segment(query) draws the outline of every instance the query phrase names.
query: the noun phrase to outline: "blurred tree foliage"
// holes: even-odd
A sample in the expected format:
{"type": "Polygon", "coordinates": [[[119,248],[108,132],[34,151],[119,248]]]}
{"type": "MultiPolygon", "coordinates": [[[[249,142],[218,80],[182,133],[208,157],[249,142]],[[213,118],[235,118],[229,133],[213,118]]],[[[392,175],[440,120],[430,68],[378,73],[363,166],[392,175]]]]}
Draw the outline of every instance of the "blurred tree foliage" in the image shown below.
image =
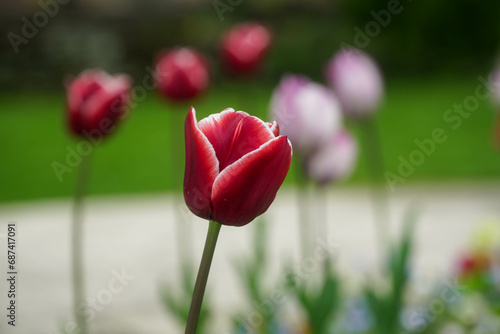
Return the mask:
{"type": "Polygon", "coordinates": [[[218,43],[225,29],[237,22],[248,20],[258,20],[270,26],[275,34],[275,43],[260,79],[277,80],[284,72],[300,72],[320,80],[325,62],[344,44],[356,46],[355,40],[360,31],[366,35],[367,24],[371,24],[371,32],[367,36],[369,41],[361,48],[377,57],[387,75],[411,75],[430,72],[481,73],[490,69],[494,63],[500,39],[500,25],[497,18],[500,11],[500,2],[467,0],[400,0],[401,11],[381,23],[375,19],[395,0],[312,0],[271,1],[215,0],[227,6],[225,11],[218,11],[213,1],[137,1],[127,1],[127,6],[119,10],[100,11],[94,7],[84,6],[85,0],[62,6],[28,43],[19,46],[20,51],[16,54],[7,36],[11,32],[21,35],[25,17],[32,22],[33,14],[44,9],[35,5],[24,11],[10,11],[6,4],[0,4],[0,33],[5,37],[0,40],[0,88],[41,87],[61,87],[61,79],[68,73],[75,74],[88,67],[100,67],[112,72],[125,71],[140,80],[146,75],[146,67],[153,63],[154,55],[161,49],[181,45],[190,45],[200,49],[208,54],[215,70],[215,80],[220,81],[225,77],[220,73],[217,55],[218,43]]]}
{"type": "MultiPolygon", "coordinates": [[[[491,67],[494,63],[500,40],[500,25],[497,17],[500,12],[500,2],[467,0],[401,0],[400,4],[403,9],[400,13],[392,16],[390,24],[383,28],[379,36],[375,37],[369,47],[375,53],[382,58],[384,63],[394,71],[413,72],[445,71],[456,72],[484,70],[483,66],[491,67]]],[[[342,2],[341,7],[348,25],[359,25],[361,29],[364,22],[368,22],[374,19],[372,11],[378,12],[387,8],[389,0],[351,0],[342,2]]]]}

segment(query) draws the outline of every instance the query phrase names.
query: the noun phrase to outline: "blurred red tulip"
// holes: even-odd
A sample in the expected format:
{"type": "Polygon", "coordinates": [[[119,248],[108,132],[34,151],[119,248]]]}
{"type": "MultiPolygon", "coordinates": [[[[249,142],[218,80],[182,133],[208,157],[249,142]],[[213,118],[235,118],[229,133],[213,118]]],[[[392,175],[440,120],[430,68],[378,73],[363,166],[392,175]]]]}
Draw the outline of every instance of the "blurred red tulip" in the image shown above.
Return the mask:
{"type": "Polygon", "coordinates": [[[91,70],[83,73],[71,82],[67,87],[67,104],[69,124],[70,130],[76,135],[88,138],[95,137],[104,137],[113,131],[117,123],[126,111],[129,100],[131,88],[131,84],[129,78],[124,75],[111,76],[102,71],[96,70],[91,70]]]}
{"type": "Polygon", "coordinates": [[[209,85],[210,77],[208,62],[202,54],[190,48],[178,48],[165,52],[159,56],[156,65],[156,78],[159,89],[164,96],[175,101],[182,101],[194,98],[205,92],[209,85]]]}
{"type": "Polygon", "coordinates": [[[256,23],[244,23],[235,26],[227,32],[222,41],[221,50],[222,61],[225,68],[231,73],[237,75],[247,75],[256,71],[260,65],[271,44],[271,32],[265,27],[256,23]]]}
{"type": "Polygon", "coordinates": [[[488,269],[490,265],[490,260],[486,254],[478,253],[474,253],[470,254],[466,254],[460,258],[458,264],[458,268],[459,276],[464,277],[474,274],[477,274],[488,269]]]}
{"type": "Polygon", "coordinates": [[[290,167],[292,152],[291,145],[286,136],[280,136],[278,125],[265,122],[244,112],[228,109],[197,122],[194,108],[190,109],[185,125],[186,157],[184,185],[184,197],[187,205],[192,212],[201,218],[213,220],[221,224],[235,226],[244,226],[266,211],[273,201],[290,167]]]}

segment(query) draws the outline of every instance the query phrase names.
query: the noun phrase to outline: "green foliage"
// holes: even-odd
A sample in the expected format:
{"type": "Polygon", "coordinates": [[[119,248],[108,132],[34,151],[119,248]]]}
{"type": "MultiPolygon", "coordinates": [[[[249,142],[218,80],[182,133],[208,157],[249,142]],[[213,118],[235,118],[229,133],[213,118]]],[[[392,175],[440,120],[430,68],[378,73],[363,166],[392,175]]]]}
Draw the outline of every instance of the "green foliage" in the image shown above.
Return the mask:
{"type": "Polygon", "coordinates": [[[375,332],[379,334],[397,334],[401,330],[400,325],[400,317],[404,304],[404,295],[408,280],[409,261],[412,249],[412,238],[416,215],[414,211],[410,211],[405,219],[403,235],[400,242],[389,249],[388,264],[384,272],[384,276],[390,284],[388,291],[384,293],[372,286],[366,287],[364,293],[367,299],[375,319],[375,332]]]}
{"type": "MultiPolygon", "coordinates": [[[[184,327],[187,322],[195,281],[195,274],[190,263],[184,261],[181,265],[182,266],[181,275],[181,279],[182,287],[177,291],[172,288],[173,287],[167,285],[160,287],[160,296],[162,303],[165,308],[179,323],[181,327],[184,327]]],[[[208,305],[210,304],[210,298],[208,293],[206,292],[200,313],[197,332],[201,334],[207,333],[206,329],[208,321],[210,317],[210,313],[208,305]]]]}
{"type": "Polygon", "coordinates": [[[500,39],[500,29],[498,25],[499,2],[492,2],[468,0],[446,0],[442,1],[426,0],[413,1],[409,0],[354,0],[341,2],[340,10],[345,20],[345,26],[352,26],[347,42],[352,45],[356,33],[353,29],[357,27],[366,33],[366,25],[370,22],[377,22],[373,13],[379,13],[387,9],[389,3],[399,3],[398,8],[402,8],[399,13],[391,15],[390,20],[386,26],[381,28],[379,33],[369,39],[367,50],[377,55],[387,70],[396,73],[420,73],[446,69],[451,72],[455,72],[458,68],[477,71],[481,71],[491,67],[497,52],[500,39]]]}
{"type": "Polygon", "coordinates": [[[329,328],[333,320],[340,305],[340,298],[339,287],[340,283],[338,277],[333,273],[330,262],[327,258],[323,264],[323,272],[321,284],[315,289],[314,287],[302,285],[295,285],[292,279],[288,280],[290,291],[294,294],[302,309],[306,315],[310,328],[314,334],[324,334],[329,333],[329,328]]]}
{"type": "MultiPolygon", "coordinates": [[[[443,128],[448,138],[444,143],[436,145],[436,151],[405,180],[404,185],[418,180],[475,180],[499,178],[500,156],[492,147],[493,109],[488,101],[481,102],[480,106],[455,130],[443,121],[443,113],[455,103],[462,103],[466,97],[473,94],[478,83],[476,75],[462,78],[433,77],[423,80],[388,82],[385,104],[377,117],[386,169],[397,174],[400,155],[407,159],[409,154],[416,149],[415,139],[422,140],[429,137],[435,128],[443,128]]],[[[2,161],[0,165],[0,202],[53,197],[70,197],[74,190],[76,171],[64,174],[62,183],[58,181],[51,164],[55,161],[65,164],[67,148],[76,149],[78,141],[70,137],[65,129],[64,108],[65,101],[63,95],[37,94],[28,97],[24,95],[5,95],[0,98],[0,154],[2,161]]],[[[158,193],[172,190],[172,179],[182,179],[182,175],[172,173],[170,160],[173,156],[170,131],[174,131],[178,141],[174,146],[183,150],[183,125],[169,126],[171,106],[151,92],[147,99],[139,103],[119,130],[95,149],[92,161],[92,173],[89,188],[89,194],[158,193]]],[[[193,102],[199,119],[220,111],[229,106],[246,111],[268,120],[269,97],[276,82],[244,86],[230,85],[217,87],[204,99],[193,102]],[[240,88],[254,91],[251,103],[240,96],[240,88]]],[[[364,182],[366,178],[364,168],[358,168],[349,182],[364,182]]],[[[296,180],[294,165],[284,184],[291,184],[296,180]]],[[[187,113],[187,108],[176,107],[181,117],[187,113]]],[[[181,171],[184,162],[178,161],[181,171]]],[[[362,159],[357,166],[365,166],[362,159]]]]}
{"type": "Polygon", "coordinates": [[[263,278],[265,277],[267,262],[266,257],[267,246],[266,248],[267,236],[266,223],[263,217],[259,217],[258,221],[254,222],[256,228],[253,243],[253,247],[254,255],[249,258],[245,261],[235,261],[235,265],[242,281],[249,298],[255,301],[260,301],[264,296],[263,285],[263,278]]]}
{"type": "MultiPolygon", "coordinates": [[[[249,301],[251,301],[251,308],[256,303],[262,302],[269,293],[268,289],[265,286],[264,279],[267,268],[267,225],[264,217],[260,217],[253,223],[255,226],[255,234],[253,239],[252,256],[244,260],[239,259],[234,262],[245,292],[249,301]]],[[[263,315],[263,322],[260,328],[253,328],[253,330],[257,330],[258,333],[268,333],[271,324],[276,313],[263,315]]],[[[244,328],[245,324],[241,323],[241,321],[236,321],[235,326],[237,328],[244,328]]]]}

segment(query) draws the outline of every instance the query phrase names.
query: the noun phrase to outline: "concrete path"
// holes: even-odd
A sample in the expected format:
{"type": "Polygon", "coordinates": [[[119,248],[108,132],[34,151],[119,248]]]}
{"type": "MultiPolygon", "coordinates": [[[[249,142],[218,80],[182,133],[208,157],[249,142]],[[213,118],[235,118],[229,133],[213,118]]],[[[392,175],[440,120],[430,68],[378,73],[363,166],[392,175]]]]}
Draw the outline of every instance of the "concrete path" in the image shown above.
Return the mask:
{"type": "MultiPolygon", "coordinates": [[[[87,201],[85,223],[85,259],[87,267],[87,293],[90,303],[87,309],[92,333],[120,334],[181,333],[182,329],[164,310],[159,300],[158,286],[164,284],[174,288],[178,285],[177,240],[176,218],[182,220],[189,235],[183,243],[191,252],[197,267],[201,254],[208,223],[191,215],[181,200],[165,195],[127,197],[94,197],[87,201]]],[[[0,333],[49,334],[71,323],[71,304],[69,223],[72,203],[66,200],[0,205],[0,255],[0,270],[5,277],[7,270],[6,256],[7,250],[6,238],[7,223],[17,223],[17,267],[18,273],[17,325],[14,329],[6,324],[7,290],[6,278],[0,281],[0,333]]],[[[401,188],[391,194],[391,233],[398,235],[405,211],[411,203],[418,203],[420,207],[416,234],[415,277],[418,282],[437,277],[451,270],[453,260],[469,243],[472,232],[484,221],[500,221],[500,184],[475,184],[421,185],[401,188]]],[[[335,189],[328,193],[328,230],[322,239],[335,244],[337,263],[342,275],[352,278],[348,281],[354,286],[368,273],[373,272],[378,254],[376,244],[369,191],[362,187],[335,189]]],[[[246,307],[239,283],[232,264],[251,254],[251,237],[255,226],[251,224],[242,228],[222,228],[208,285],[217,316],[214,333],[227,333],[227,323],[231,314],[246,307]]],[[[310,265],[300,254],[295,189],[283,189],[265,217],[269,229],[270,277],[280,278],[285,259],[293,258],[297,266],[310,265]]]]}

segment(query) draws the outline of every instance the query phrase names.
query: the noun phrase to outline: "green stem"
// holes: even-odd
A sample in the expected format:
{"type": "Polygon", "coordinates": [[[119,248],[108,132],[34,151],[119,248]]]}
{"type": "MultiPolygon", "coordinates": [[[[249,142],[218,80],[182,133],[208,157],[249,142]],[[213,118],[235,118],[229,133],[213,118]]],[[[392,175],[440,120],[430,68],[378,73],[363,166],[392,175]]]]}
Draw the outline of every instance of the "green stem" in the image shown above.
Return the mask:
{"type": "Polygon", "coordinates": [[[315,239],[319,237],[320,238],[327,238],[329,231],[328,232],[329,227],[328,214],[328,189],[326,185],[321,185],[316,188],[315,195],[314,203],[315,201],[317,215],[316,220],[317,223],[315,239]]]}
{"type": "Polygon", "coordinates": [[[170,190],[176,192],[183,188],[182,177],[184,172],[182,168],[184,165],[184,145],[183,147],[184,139],[183,134],[184,124],[184,120],[189,110],[190,105],[186,104],[172,103],[169,107],[167,120],[169,136],[168,139],[170,147],[170,190]]]}
{"type": "MultiPolygon", "coordinates": [[[[183,188],[183,168],[185,161],[184,154],[183,137],[184,119],[189,110],[190,105],[183,103],[172,103],[168,111],[168,117],[167,122],[169,135],[168,139],[170,148],[170,190],[176,193],[183,188]]],[[[181,201],[178,196],[173,196],[172,200],[173,210],[175,216],[176,226],[176,234],[178,258],[181,271],[185,273],[185,269],[191,264],[193,251],[191,245],[192,245],[191,234],[189,230],[189,226],[185,220],[184,216],[180,214],[181,201]]]]}
{"type": "Polygon", "coordinates": [[[298,190],[297,193],[297,206],[299,213],[299,235],[301,246],[301,255],[303,259],[309,256],[309,252],[311,251],[311,235],[310,231],[312,227],[311,226],[308,203],[308,192],[309,194],[308,183],[306,177],[303,173],[303,170],[300,159],[296,159],[296,163],[295,165],[296,169],[295,172],[298,190]]]}
{"type": "Polygon", "coordinates": [[[84,313],[78,310],[84,302],[85,293],[84,278],[83,251],[83,199],[87,188],[90,170],[90,163],[91,153],[87,156],[82,156],[82,160],[79,169],[78,173],[73,205],[71,238],[72,242],[72,267],[74,315],[79,329],[79,333],[84,334],[88,333],[84,313]]]}
{"type": "Polygon", "coordinates": [[[206,242],[202,257],[194,290],[191,304],[188,316],[185,334],[195,334],[197,327],[201,309],[204,294],[211,265],[217,241],[220,230],[222,225],[214,221],[210,221],[206,242]]]}
{"type": "Polygon", "coordinates": [[[381,183],[384,172],[384,166],[381,146],[379,134],[373,117],[359,122],[361,130],[361,136],[363,143],[368,171],[371,182],[371,194],[375,218],[377,238],[381,257],[383,257],[385,253],[388,240],[389,229],[388,195],[386,190],[381,188],[381,183]]]}

